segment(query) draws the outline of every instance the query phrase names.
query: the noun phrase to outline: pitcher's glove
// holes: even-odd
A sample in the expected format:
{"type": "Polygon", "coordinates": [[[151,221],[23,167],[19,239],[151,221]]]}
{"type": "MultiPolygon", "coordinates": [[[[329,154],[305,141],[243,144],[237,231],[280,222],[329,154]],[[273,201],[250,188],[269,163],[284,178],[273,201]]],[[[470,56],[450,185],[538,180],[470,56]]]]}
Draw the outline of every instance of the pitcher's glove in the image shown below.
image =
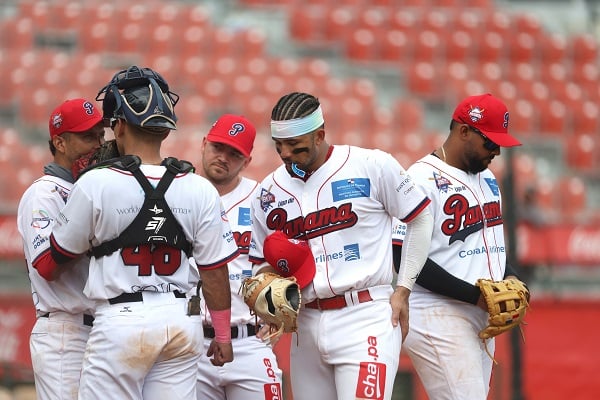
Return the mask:
{"type": "Polygon", "coordinates": [[[258,274],[257,276],[244,279],[241,287],[243,299],[250,309],[251,313],[255,315],[262,320],[262,322],[269,326],[269,334],[263,338],[268,342],[276,339],[284,333],[296,332],[297,328],[297,318],[301,302],[301,291],[294,277],[283,277],[277,274],[268,272],[258,274]]]}
{"type": "Polygon", "coordinates": [[[71,171],[75,180],[84,172],[90,169],[96,164],[113,158],[120,157],[116,142],[114,139],[105,142],[96,150],[92,151],[76,160],[72,166],[71,171]]]}
{"type": "Polygon", "coordinates": [[[530,295],[527,286],[522,282],[516,279],[507,279],[499,281],[494,281],[487,279],[479,279],[476,284],[480,289],[489,313],[488,326],[479,332],[479,337],[484,340],[493,337],[510,330],[524,323],[523,319],[529,306],[529,299],[530,295]]]}

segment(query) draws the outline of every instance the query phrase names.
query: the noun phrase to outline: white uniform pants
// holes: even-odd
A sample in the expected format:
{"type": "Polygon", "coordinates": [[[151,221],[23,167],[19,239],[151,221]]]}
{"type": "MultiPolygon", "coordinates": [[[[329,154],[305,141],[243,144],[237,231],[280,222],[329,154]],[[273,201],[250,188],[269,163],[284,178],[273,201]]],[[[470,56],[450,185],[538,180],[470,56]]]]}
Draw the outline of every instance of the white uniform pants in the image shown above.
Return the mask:
{"type": "MultiPolygon", "coordinates": [[[[430,400],[485,400],[488,394],[493,362],[486,352],[484,345],[477,335],[486,324],[488,314],[476,306],[454,300],[445,300],[434,304],[410,303],[410,330],[403,347],[409,356],[426,390],[430,400]]],[[[486,342],[490,353],[494,355],[495,341],[491,339],[486,342]]]]}
{"type": "Polygon", "coordinates": [[[293,334],[291,340],[291,361],[290,372],[294,400],[314,400],[383,399],[389,400],[392,394],[393,384],[398,368],[401,343],[400,326],[394,328],[391,321],[391,307],[389,303],[389,294],[380,299],[336,310],[319,311],[314,309],[302,308],[299,314],[297,334],[293,334]]]}
{"type": "MultiPolygon", "coordinates": [[[[281,381],[282,373],[278,366],[277,361],[272,349],[255,336],[232,339],[234,361],[221,367],[213,366],[205,355],[200,359],[197,389],[197,400],[261,400],[282,399],[283,390],[281,381]]],[[[210,344],[210,339],[206,339],[205,348],[210,344]]]]}
{"type": "Polygon", "coordinates": [[[186,315],[187,302],[186,298],[177,298],[171,293],[157,293],[143,292],[144,301],[110,305],[106,303],[99,305],[96,310],[94,326],[90,333],[85,355],[82,372],[79,399],[83,400],[106,399],[106,398],[136,400],[188,400],[196,398],[196,380],[198,359],[203,351],[201,318],[186,315]]]}
{"type": "Polygon", "coordinates": [[[86,345],[91,327],[83,324],[83,314],[70,314],[63,312],[55,312],[46,317],[39,317],[33,327],[30,338],[30,347],[37,399],[42,400],[77,400],[83,358],[86,345]]]}

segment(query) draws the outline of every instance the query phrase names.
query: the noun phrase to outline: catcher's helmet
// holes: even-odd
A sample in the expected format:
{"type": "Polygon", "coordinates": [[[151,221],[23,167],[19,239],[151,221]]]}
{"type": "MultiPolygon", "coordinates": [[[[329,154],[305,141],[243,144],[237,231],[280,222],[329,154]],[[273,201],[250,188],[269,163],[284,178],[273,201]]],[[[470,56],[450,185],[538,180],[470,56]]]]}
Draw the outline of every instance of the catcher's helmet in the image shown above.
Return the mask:
{"type": "Polygon", "coordinates": [[[96,97],[97,101],[103,100],[103,117],[107,122],[117,118],[123,119],[129,123],[160,132],[164,132],[165,129],[176,129],[177,118],[174,111],[174,107],[179,99],[178,95],[170,91],[167,83],[161,75],[149,68],[141,68],[137,66],[132,66],[125,70],[122,70],[115,74],[109,83],[100,90],[96,97]]]}

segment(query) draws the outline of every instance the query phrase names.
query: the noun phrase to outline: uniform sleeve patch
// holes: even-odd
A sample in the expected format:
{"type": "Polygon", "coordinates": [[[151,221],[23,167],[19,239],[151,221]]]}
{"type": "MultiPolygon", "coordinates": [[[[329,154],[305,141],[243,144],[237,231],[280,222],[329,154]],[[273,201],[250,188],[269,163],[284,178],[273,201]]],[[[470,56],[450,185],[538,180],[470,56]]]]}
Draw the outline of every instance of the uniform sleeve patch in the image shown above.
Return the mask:
{"type": "Polygon", "coordinates": [[[354,198],[363,197],[370,197],[370,180],[367,178],[350,178],[348,179],[332,182],[332,192],[334,201],[341,201],[354,198]]]}

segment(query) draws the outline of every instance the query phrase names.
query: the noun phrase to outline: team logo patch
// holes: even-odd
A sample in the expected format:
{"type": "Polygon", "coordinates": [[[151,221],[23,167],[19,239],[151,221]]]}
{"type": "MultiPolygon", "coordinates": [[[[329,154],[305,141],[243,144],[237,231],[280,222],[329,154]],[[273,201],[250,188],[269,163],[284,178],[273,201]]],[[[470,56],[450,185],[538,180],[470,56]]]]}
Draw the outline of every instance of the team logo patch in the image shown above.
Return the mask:
{"type": "Polygon", "coordinates": [[[445,193],[446,193],[451,185],[452,185],[449,179],[434,171],[433,175],[436,186],[439,190],[445,193]]]}
{"type": "Polygon", "coordinates": [[[385,364],[376,362],[361,362],[360,365],[359,373],[356,390],[356,399],[365,400],[380,400],[384,399],[385,388],[386,366],[385,364]]]}
{"type": "Polygon", "coordinates": [[[499,195],[499,187],[496,179],[494,178],[485,178],[485,180],[488,186],[494,195],[497,196],[499,195]]]}
{"type": "Polygon", "coordinates": [[[57,193],[58,193],[62,200],[66,203],[69,193],[63,188],[57,185],[56,185],[53,191],[57,193]]]}
{"type": "Polygon", "coordinates": [[[272,208],[272,203],[276,202],[275,201],[275,197],[270,191],[270,189],[261,188],[261,193],[259,198],[260,202],[260,206],[263,211],[266,212],[271,208],[272,208]]]}
{"type": "Polygon", "coordinates": [[[485,109],[481,108],[478,106],[472,107],[474,106],[470,106],[469,116],[472,122],[477,122],[483,118],[485,109]]]}
{"type": "Polygon", "coordinates": [[[350,178],[348,179],[332,182],[332,193],[334,201],[340,201],[354,198],[365,197],[370,197],[370,180],[367,178],[350,178]]]}
{"type": "Polygon", "coordinates": [[[234,123],[228,133],[231,136],[235,136],[239,133],[245,131],[245,125],[241,123],[237,122],[235,123],[234,123]]]}
{"type": "Polygon", "coordinates": [[[52,116],[52,122],[51,122],[54,127],[54,128],[59,129],[63,122],[62,114],[57,114],[52,116]]]}
{"type": "Polygon", "coordinates": [[[45,210],[35,210],[33,212],[31,226],[32,227],[36,229],[45,229],[49,227],[52,221],[52,219],[49,215],[45,210]]]}
{"type": "Polygon", "coordinates": [[[360,252],[359,247],[357,243],[353,244],[343,246],[344,261],[353,261],[358,260],[362,257],[360,257],[360,252]]]}
{"type": "Polygon", "coordinates": [[[239,207],[238,212],[238,225],[243,226],[250,226],[251,224],[250,208],[244,207],[239,207]]]}

